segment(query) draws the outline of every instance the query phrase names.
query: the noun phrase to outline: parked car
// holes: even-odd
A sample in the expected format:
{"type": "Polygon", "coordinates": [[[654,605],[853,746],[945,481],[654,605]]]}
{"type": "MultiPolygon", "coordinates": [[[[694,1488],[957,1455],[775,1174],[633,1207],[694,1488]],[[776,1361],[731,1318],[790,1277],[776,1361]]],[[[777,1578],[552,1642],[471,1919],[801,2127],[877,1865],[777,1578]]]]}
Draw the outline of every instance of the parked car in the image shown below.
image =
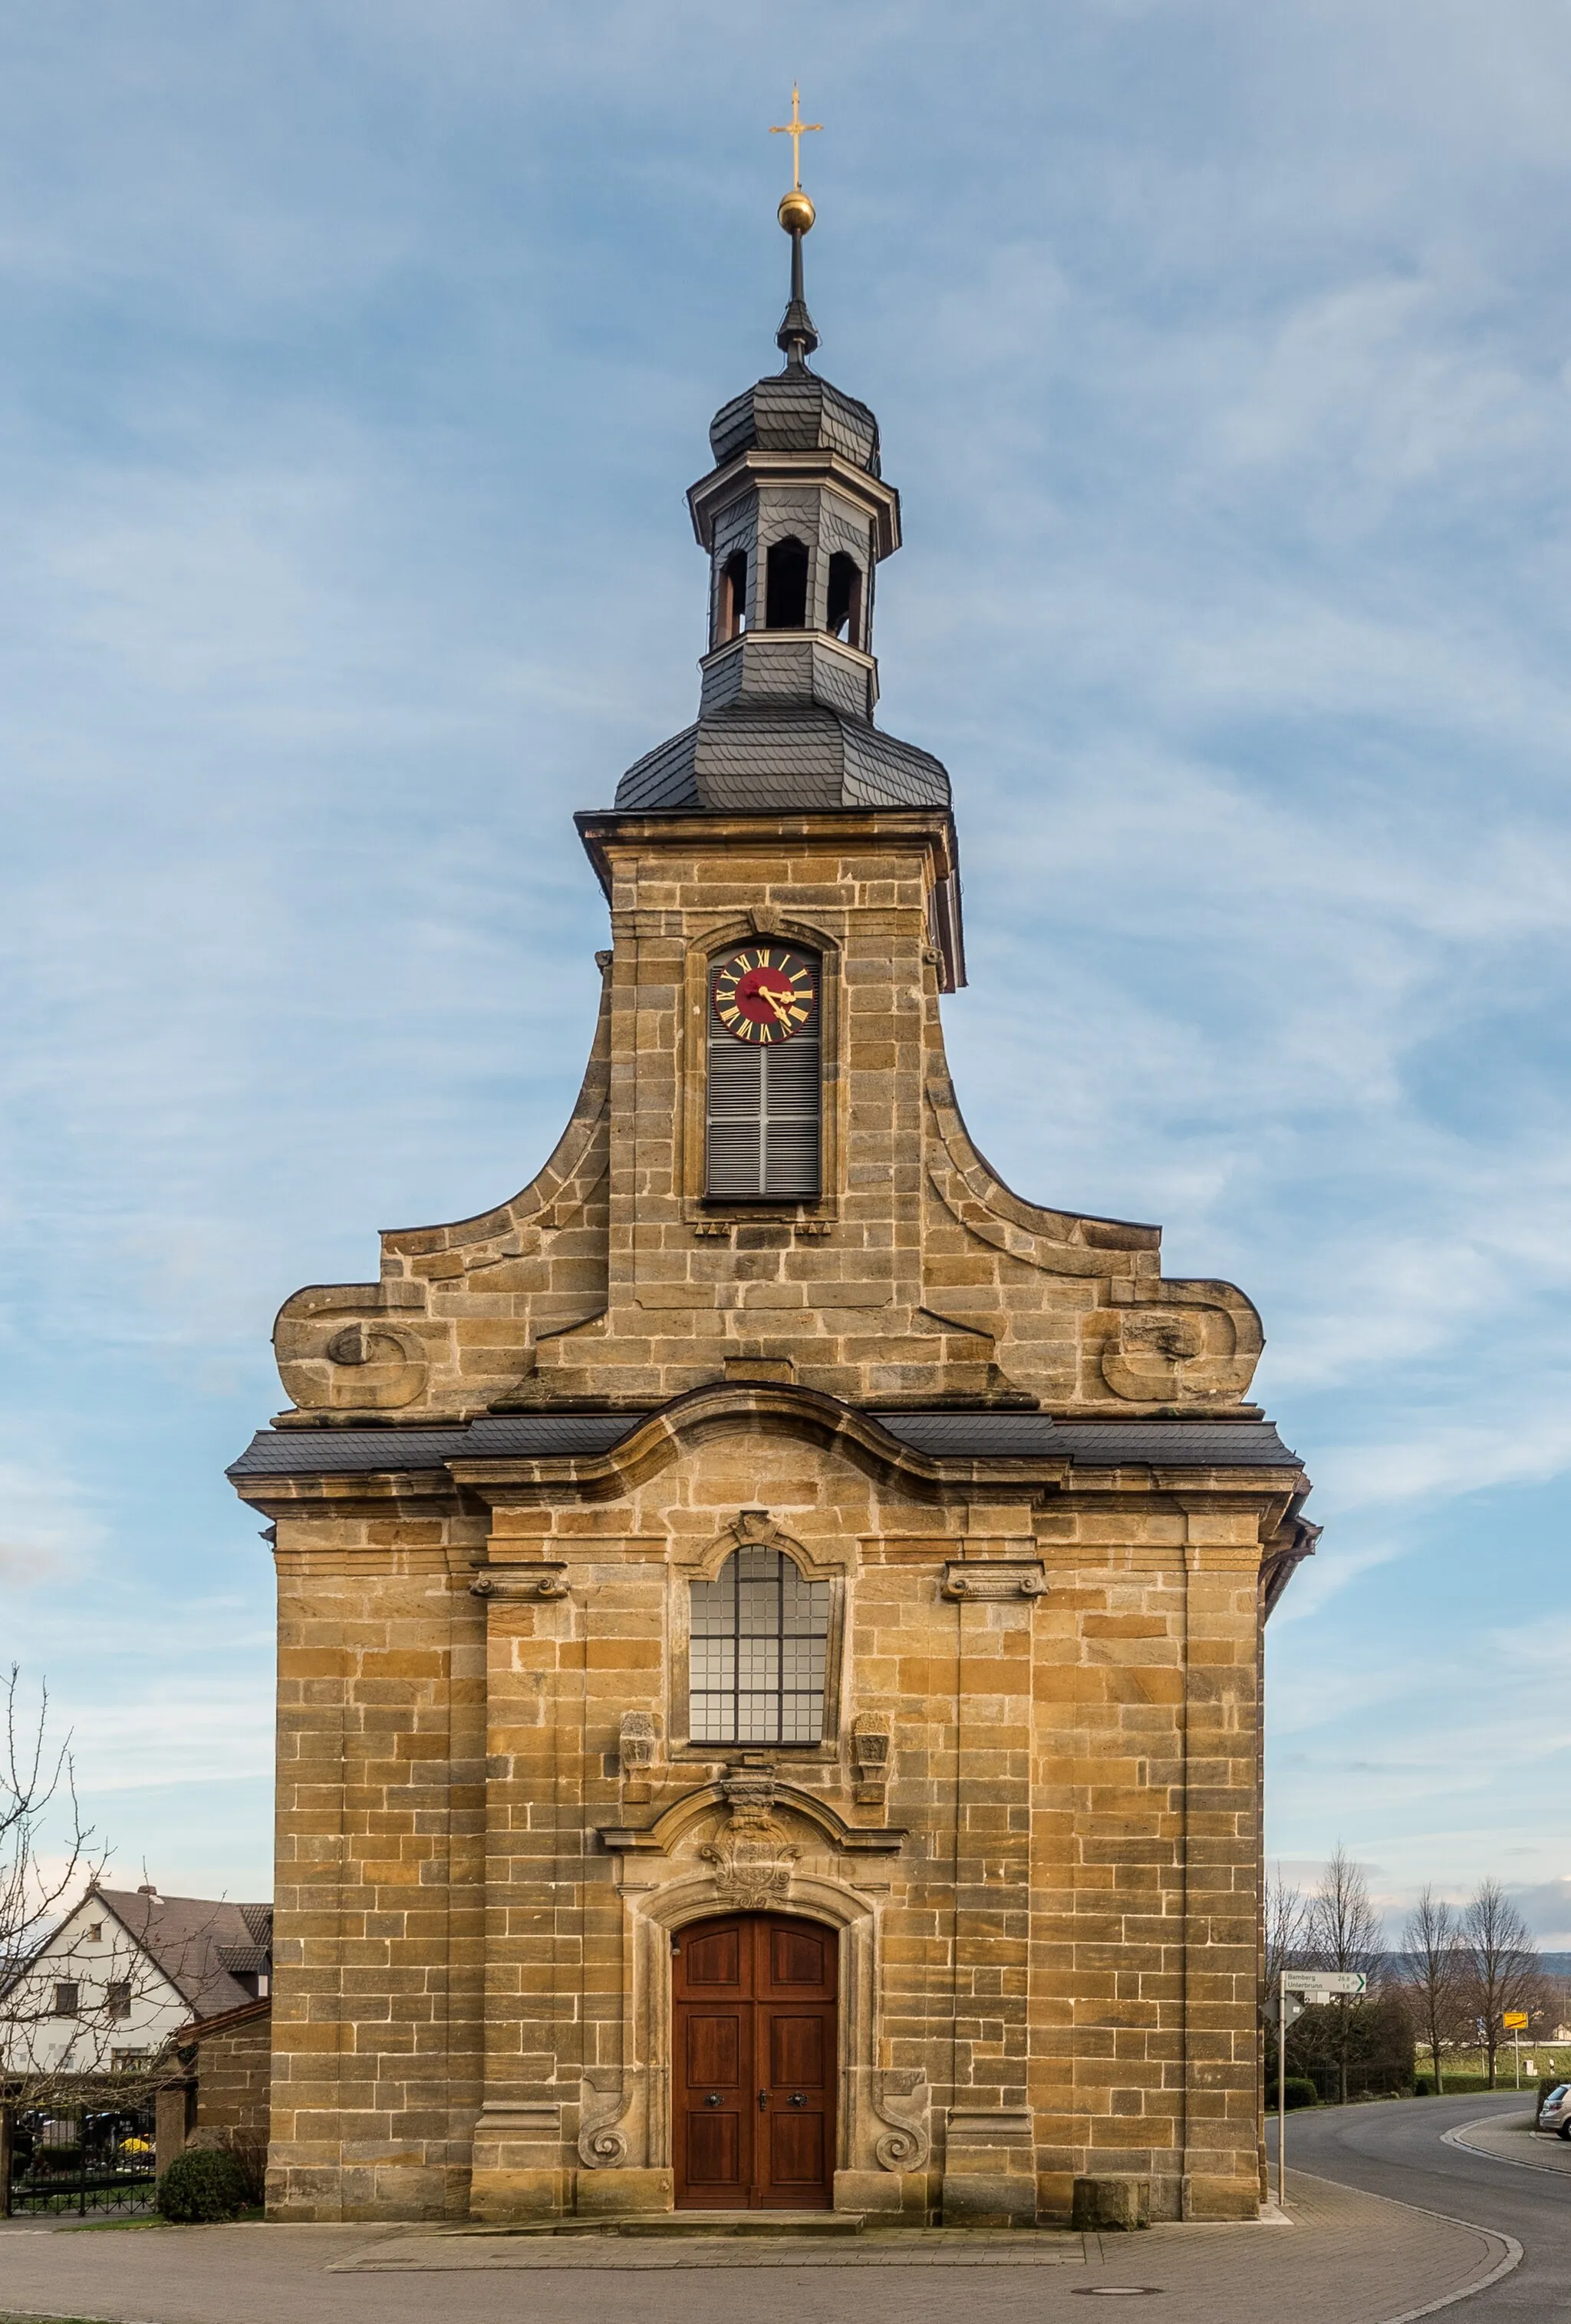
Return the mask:
{"type": "Polygon", "coordinates": [[[1571,2142],[1571,2083],[1560,2083],[1549,2091],[1539,2111],[1539,2127],[1541,2132],[1557,2132],[1561,2138],[1571,2142]]]}

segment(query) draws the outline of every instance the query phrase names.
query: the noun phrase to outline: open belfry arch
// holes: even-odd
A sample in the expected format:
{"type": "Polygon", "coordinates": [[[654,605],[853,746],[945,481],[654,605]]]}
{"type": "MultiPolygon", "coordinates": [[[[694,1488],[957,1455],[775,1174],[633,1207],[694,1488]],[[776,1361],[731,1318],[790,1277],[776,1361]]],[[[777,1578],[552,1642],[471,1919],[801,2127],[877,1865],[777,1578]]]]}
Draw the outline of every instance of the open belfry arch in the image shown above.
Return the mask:
{"type": "Polygon", "coordinates": [[[271,2207],[278,2218],[519,2220],[825,2207],[885,2222],[1031,2225],[1081,2210],[1210,2218],[1253,2217],[1263,2194],[1257,2015],[1261,1892],[1261,1664],[1265,1614],[1312,1540],[1301,1466],[1246,1395],[1263,1343],[1256,1311],[1230,1284],[1162,1277],[1158,1229],[1039,1207],[1005,1187],[969,1138],[945,1064],[940,1000],[965,983],[957,843],[945,769],[876,725],[875,575],[901,540],[873,414],[816,374],[801,257],[813,208],[798,185],[780,207],[793,250],[781,369],[721,408],[690,509],[711,575],[698,717],[623,776],[611,807],[576,817],[611,917],[599,1019],[584,1084],[556,1151],[521,1194],[478,1219],[384,1234],[377,1280],[297,1292],[275,1328],[287,1408],[229,1472],[276,1541],[280,1632],[271,2207]]]}

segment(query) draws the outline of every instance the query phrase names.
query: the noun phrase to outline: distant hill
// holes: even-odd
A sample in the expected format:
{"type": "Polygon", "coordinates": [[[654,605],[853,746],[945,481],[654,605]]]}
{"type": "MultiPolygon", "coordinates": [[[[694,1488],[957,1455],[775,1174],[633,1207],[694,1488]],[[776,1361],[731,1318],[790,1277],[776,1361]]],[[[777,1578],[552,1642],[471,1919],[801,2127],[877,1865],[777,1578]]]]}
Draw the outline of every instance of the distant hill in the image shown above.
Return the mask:
{"type": "MultiPolygon", "coordinates": [[[[1546,1950],[1539,1952],[1539,1958],[1544,1970],[1551,1976],[1571,1979],[1571,1950],[1546,1950]]],[[[1402,1957],[1397,1951],[1389,1951],[1383,1957],[1387,1970],[1395,1970],[1402,1957]]]]}

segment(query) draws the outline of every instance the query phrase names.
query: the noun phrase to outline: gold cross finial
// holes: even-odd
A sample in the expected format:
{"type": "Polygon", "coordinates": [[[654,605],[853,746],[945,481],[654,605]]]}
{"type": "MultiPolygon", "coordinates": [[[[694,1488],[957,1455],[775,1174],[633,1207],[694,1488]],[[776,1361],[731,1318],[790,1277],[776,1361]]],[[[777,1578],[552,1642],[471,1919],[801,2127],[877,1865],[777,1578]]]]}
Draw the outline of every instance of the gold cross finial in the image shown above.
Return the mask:
{"type": "Polygon", "coordinates": [[[790,124],[771,125],[770,134],[782,134],[789,135],[793,141],[794,170],[794,191],[801,191],[800,163],[800,139],[803,134],[822,131],[822,124],[802,123],[800,116],[798,87],[794,83],[792,97],[792,118],[790,124]]]}

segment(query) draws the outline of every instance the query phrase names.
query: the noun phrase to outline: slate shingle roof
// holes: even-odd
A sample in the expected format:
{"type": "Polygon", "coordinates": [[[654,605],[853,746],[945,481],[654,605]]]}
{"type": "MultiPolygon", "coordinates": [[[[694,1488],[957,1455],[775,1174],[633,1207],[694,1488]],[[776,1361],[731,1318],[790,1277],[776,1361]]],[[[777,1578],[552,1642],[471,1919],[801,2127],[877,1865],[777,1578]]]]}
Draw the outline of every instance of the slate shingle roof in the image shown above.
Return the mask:
{"type": "MultiPolygon", "coordinates": [[[[868,1416],[911,1449],[940,1458],[1069,1459],[1090,1466],[1144,1463],[1167,1467],[1252,1466],[1297,1468],[1300,1463],[1268,1421],[1213,1422],[1159,1420],[1060,1421],[1042,1413],[950,1410],[874,1412],[868,1416]]],[[[262,1431],[227,1472],[232,1478],[437,1469],[450,1459],[561,1458],[608,1451],[643,1423],[641,1414],[537,1414],[488,1416],[448,1429],[399,1428],[262,1431]]]]}
{"type": "Polygon", "coordinates": [[[815,812],[862,807],[949,807],[951,794],[948,773],[937,758],[862,721],[814,703],[759,706],[741,703],[713,712],[646,755],[623,775],[614,797],[617,811],[636,813],[688,809],[727,814],[815,812]]]}
{"type": "Polygon", "coordinates": [[[766,376],[721,408],[710,426],[710,442],[716,465],[721,466],[748,449],[794,451],[828,449],[877,476],[880,475],[878,426],[873,411],[805,367],[794,366],[780,374],[766,376]]]}

